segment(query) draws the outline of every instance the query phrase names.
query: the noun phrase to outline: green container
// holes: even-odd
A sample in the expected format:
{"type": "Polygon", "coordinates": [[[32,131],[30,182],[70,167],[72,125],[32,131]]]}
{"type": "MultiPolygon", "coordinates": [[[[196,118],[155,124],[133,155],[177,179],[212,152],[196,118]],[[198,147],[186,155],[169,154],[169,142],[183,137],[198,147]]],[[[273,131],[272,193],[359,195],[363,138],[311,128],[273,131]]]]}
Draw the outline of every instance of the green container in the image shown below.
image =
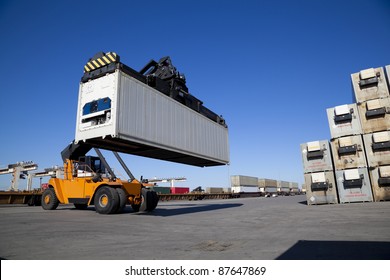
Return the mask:
{"type": "Polygon", "coordinates": [[[165,187],[155,186],[151,188],[158,194],[170,194],[170,187],[165,187]]]}

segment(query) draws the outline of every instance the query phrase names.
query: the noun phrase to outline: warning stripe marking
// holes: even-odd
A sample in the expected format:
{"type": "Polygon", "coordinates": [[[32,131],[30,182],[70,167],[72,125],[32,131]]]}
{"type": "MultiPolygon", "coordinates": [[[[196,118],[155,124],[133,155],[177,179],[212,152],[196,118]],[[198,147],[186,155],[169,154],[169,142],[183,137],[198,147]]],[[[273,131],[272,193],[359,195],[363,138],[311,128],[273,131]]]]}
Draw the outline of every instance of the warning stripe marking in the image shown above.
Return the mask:
{"type": "Polygon", "coordinates": [[[84,67],[84,72],[89,72],[93,70],[95,70],[99,68],[107,65],[111,63],[118,62],[119,60],[119,58],[116,53],[112,52],[108,52],[103,56],[93,60],[88,61],[84,67]]]}

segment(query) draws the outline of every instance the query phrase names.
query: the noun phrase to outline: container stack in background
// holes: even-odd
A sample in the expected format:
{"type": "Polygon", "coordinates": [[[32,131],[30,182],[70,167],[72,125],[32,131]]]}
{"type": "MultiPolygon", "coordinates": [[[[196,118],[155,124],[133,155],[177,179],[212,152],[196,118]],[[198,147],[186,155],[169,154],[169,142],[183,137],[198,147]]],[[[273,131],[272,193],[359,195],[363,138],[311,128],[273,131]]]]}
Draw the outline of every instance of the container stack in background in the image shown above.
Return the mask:
{"type": "Polygon", "coordinates": [[[390,96],[389,92],[390,70],[390,64],[384,72],[383,68],[370,68],[351,75],[354,99],[355,103],[342,105],[327,109],[327,114],[331,136],[329,153],[326,140],[310,142],[301,144],[301,150],[304,170],[305,186],[308,204],[338,203],[335,201],[330,202],[331,195],[336,191],[340,203],[357,202],[365,202],[390,200],[390,96]],[[332,167],[328,167],[330,157],[332,167]],[[323,170],[319,170],[322,166],[323,170]]]}
{"type": "Polygon", "coordinates": [[[374,201],[390,200],[390,109],[389,78],[390,65],[386,67],[386,75],[383,67],[366,69],[351,75],[354,94],[354,98],[358,107],[363,136],[363,140],[367,159],[368,171],[371,181],[371,185],[374,201]]]}
{"type": "Polygon", "coordinates": [[[291,195],[299,194],[299,192],[298,183],[296,182],[289,182],[290,192],[291,195]]]}
{"type": "Polygon", "coordinates": [[[281,194],[282,195],[289,195],[290,193],[290,186],[289,182],[285,181],[278,180],[277,183],[277,192],[281,194]]]}
{"type": "Polygon", "coordinates": [[[258,178],[256,177],[247,176],[239,175],[233,175],[235,176],[231,176],[231,189],[232,193],[254,193],[258,192],[258,178]]]}
{"type": "Polygon", "coordinates": [[[357,108],[357,104],[346,104],[327,109],[327,113],[331,137],[331,146],[338,194],[340,203],[372,201],[372,195],[363,142],[361,124],[357,108]]]}
{"type": "Polygon", "coordinates": [[[265,195],[268,194],[275,194],[277,193],[277,189],[278,181],[273,179],[259,178],[258,179],[258,183],[259,191],[265,195]]]}
{"type": "Polygon", "coordinates": [[[322,140],[318,141],[313,141],[301,144],[301,151],[303,163],[306,194],[308,205],[319,204],[337,204],[338,200],[332,160],[332,154],[328,140],[322,140]]]}

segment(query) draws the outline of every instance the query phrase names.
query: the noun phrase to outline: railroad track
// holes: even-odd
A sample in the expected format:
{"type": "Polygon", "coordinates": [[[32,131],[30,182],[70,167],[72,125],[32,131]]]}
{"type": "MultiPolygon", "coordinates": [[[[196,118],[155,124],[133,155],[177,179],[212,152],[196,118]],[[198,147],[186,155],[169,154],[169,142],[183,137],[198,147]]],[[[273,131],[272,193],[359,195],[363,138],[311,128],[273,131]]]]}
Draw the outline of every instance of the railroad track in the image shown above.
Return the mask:
{"type": "MultiPolygon", "coordinates": [[[[240,197],[258,197],[263,195],[260,193],[243,193],[239,194],[227,193],[187,193],[183,194],[158,194],[160,201],[183,200],[192,200],[215,199],[230,199],[240,197]]],[[[0,204],[26,204],[32,206],[40,206],[42,193],[41,191],[23,191],[19,192],[5,191],[0,193],[0,204]]]]}

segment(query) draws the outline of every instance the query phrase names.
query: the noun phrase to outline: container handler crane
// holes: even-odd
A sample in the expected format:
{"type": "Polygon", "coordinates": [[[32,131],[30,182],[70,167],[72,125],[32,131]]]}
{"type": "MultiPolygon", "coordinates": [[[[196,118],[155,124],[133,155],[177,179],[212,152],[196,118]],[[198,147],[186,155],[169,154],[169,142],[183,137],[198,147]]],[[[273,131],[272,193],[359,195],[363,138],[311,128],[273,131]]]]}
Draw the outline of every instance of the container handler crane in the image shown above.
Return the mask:
{"type": "Polygon", "coordinates": [[[122,212],[126,204],[130,204],[135,212],[154,210],[158,203],[158,197],[155,191],[147,189],[143,182],[136,179],[119,156],[119,152],[204,167],[227,164],[229,160],[227,126],[224,119],[204,106],[202,102],[188,92],[184,75],[179,73],[173,65],[169,57],[164,57],[157,62],[152,60],[139,71],[135,70],[120,62],[120,57],[114,52],[99,52],[86,63],[80,84],[75,139],[61,153],[64,164],[64,178],[51,178],[48,183],[48,188],[42,193],[42,207],[47,210],[56,209],[60,203],[68,204],[72,202],[77,209],[84,209],[93,204],[99,214],[110,214],[122,212]],[[117,178],[99,149],[112,151],[130,179],[126,180],[117,178]],[[96,150],[97,157],[85,155],[92,149],[96,150]],[[169,131],[177,131],[174,137],[170,137],[169,131]]]}

